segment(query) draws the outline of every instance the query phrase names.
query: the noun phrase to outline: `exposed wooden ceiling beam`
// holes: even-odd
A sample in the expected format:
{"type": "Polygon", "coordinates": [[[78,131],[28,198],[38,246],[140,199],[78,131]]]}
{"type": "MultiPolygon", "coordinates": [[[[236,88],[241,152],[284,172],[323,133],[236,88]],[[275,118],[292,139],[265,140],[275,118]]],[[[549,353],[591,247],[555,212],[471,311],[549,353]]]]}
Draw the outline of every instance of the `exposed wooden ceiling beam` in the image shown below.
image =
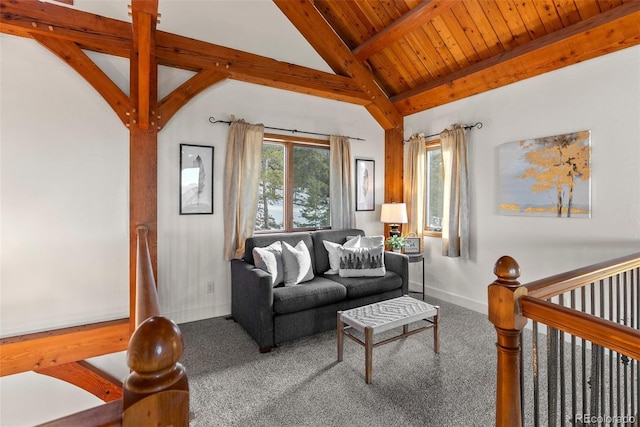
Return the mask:
{"type": "Polygon", "coordinates": [[[457,0],[425,0],[365,42],[353,49],[352,53],[358,60],[363,61],[423,25],[431,20],[452,6],[457,0]]]}
{"type": "Polygon", "coordinates": [[[632,1],[598,15],[515,48],[505,54],[488,59],[423,86],[390,98],[398,110],[405,116],[467,97],[580,62],[629,47],[640,44],[640,1],[632,1]]]}
{"type": "Polygon", "coordinates": [[[4,338],[0,339],[0,376],[8,375],[42,368],[55,366],[86,359],[110,353],[126,350],[130,334],[128,318],[111,321],[66,328],[57,330],[4,338]]]}
{"type": "MultiPolygon", "coordinates": [[[[372,100],[352,78],[314,70],[310,68],[278,61],[265,57],[161,31],[156,31],[156,52],[158,64],[195,71],[214,68],[226,73],[233,79],[330,99],[361,105],[369,104],[372,100]]],[[[35,33],[68,40],[76,43],[80,48],[122,57],[129,58],[133,40],[132,27],[130,23],[33,0],[14,2],[0,0],[0,32],[31,38],[35,33]]]]}
{"type": "Polygon", "coordinates": [[[132,43],[132,29],[130,23],[76,10],[66,7],[34,0],[24,0],[16,1],[0,0],[0,32],[29,38],[33,34],[38,34],[65,39],[75,42],[82,48],[128,58],[132,43]]]}
{"type": "Polygon", "coordinates": [[[370,70],[357,60],[346,45],[333,30],[313,4],[311,0],[274,0],[274,2],[309,43],[337,74],[351,76],[370,97],[370,103],[364,106],[379,124],[385,129],[392,129],[402,126],[402,117],[376,82],[370,70]]]}
{"type": "Polygon", "coordinates": [[[215,69],[227,74],[233,79],[316,96],[362,105],[369,103],[370,99],[352,79],[348,77],[335,75],[245,52],[193,39],[169,33],[157,31],[156,48],[159,64],[166,65],[195,71],[206,68],[215,69]]]}

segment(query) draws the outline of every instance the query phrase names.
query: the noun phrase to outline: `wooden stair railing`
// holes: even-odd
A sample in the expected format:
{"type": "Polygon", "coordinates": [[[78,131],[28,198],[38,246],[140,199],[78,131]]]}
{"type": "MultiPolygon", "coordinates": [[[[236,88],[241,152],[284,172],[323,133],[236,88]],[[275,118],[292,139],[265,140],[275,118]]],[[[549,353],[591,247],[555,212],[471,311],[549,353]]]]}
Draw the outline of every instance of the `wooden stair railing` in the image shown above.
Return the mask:
{"type": "Polygon", "coordinates": [[[129,341],[127,353],[127,362],[131,372],[125,381],[123,387],[123,398],[115,401],[50,422],[41,425],[41,427],[78,426],[123,426],[127,427],[150,426],[171,426],[180,427],[189,425],[189,391],[186,373],[179,360],[183,353],[184,346],[180,330],[174,322],[160,315],[157,291],[148,248],[146,227],[140,225],[137,229],[137,247],[135,321],[136,328],[129,341]]]}
{"type": "Polygon", "coordinates": [[[578,337],[599,348],[605,348],[632,359],[640,360],[640,330],[621,323],[551,302],[551,298],[599,282],[603,282],[617,275],[623,275],[629,272],[634,281],[628,286],[640,288],[638,277],[640,270],[640,252],[564,273],[523,285],[516,281],[520,275],[520,267],[512,257],[502,256],[495,264],[494,272],[498,279],[488,286],[489,320],[494,324],[497,334],[496,427],[515,427],[523,425],[521,369],[522,330],[530,319],[558,331],[578,337]]]}

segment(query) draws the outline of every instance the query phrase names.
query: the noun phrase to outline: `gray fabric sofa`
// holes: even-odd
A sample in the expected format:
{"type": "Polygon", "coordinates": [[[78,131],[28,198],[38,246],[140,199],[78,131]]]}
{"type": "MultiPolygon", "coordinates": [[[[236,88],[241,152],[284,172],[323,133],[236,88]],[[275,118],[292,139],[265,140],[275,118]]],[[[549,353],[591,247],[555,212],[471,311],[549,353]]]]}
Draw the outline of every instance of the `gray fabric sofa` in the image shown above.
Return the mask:
{"type": "Polygon", "coordinates": [[[357,229],[256,235],[246,240],[244,258],[231,260],[232,318],[241,324],[258,345],[261,352],[267,352],[279,344],[337,327],[337,311],[356,307],[408,294],[408,258],[400,253],[384,252],[385,277],[341,277],[337,275],[323,275],[329,268],[328,253],[323,244],[323,239],[340,244],[346,241],[347,236],[364,235],[364,231],[357,229]],[[265,247],[277,241],[286,242],[293,246],[303,240],[309,251],[315,277],[310,281],[293,286],[272,286],[270,273],[255,267],[253,256],[253,247],[265,247]]]}

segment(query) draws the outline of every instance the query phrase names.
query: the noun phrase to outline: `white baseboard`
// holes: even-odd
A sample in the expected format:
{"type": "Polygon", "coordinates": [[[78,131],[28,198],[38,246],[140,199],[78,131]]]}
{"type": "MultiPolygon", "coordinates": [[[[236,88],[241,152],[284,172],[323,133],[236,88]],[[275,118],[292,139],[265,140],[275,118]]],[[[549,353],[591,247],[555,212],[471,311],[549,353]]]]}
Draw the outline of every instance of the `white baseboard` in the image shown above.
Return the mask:
{"type": "Polygon", "coordinates": [[[163,313],[163,315],[171,319],[178,324],[186,323],[210,318],[223,316],[227,315],[231,312],[229,304],[220,304],[212,306],[199,308],[186,311],[163,313]]]}
{"type": "MultiPolygon", "coordinates": [[[[425,290],[426,296],[430,296],[442,300],[476,311],[483,314],[488,314],[488,307],[486,303],[479,302],[459,295],[447,292],[425,285],[425,290]]],[[[422,283],[414,282],[409,282],[409,290],[412,292],[422,293],[422,283]]]]}

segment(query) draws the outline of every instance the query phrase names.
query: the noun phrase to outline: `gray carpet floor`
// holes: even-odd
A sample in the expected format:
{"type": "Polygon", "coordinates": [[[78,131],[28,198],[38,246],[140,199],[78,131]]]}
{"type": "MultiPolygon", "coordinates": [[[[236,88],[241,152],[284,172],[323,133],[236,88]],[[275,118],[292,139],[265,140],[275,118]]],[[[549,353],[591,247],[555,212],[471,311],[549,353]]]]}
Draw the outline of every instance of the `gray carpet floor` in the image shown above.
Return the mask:
{"type": "MultiPolygon", "coordinates": [[[[336,362],[336,332],[330,331],[284,344],[265,354],[260,354],[257,345],[238,323],[219,317],[180,325],[185,343],[185,353],[182,360],[189,378],[191,397],[192,426],[417,426],[492,426],[495,421],[495,331],[485,315],[426,296],[426,302],[441,305],[440,354],[434,354],[432,330],[426,331],[373,349],[373,384],[366,385],[364,375],[364,348],[349,340],[344,340],[344,362],[336,362]]],[[[402,331],[398,329],[380,335],[382,339],[402,331]]]]}

